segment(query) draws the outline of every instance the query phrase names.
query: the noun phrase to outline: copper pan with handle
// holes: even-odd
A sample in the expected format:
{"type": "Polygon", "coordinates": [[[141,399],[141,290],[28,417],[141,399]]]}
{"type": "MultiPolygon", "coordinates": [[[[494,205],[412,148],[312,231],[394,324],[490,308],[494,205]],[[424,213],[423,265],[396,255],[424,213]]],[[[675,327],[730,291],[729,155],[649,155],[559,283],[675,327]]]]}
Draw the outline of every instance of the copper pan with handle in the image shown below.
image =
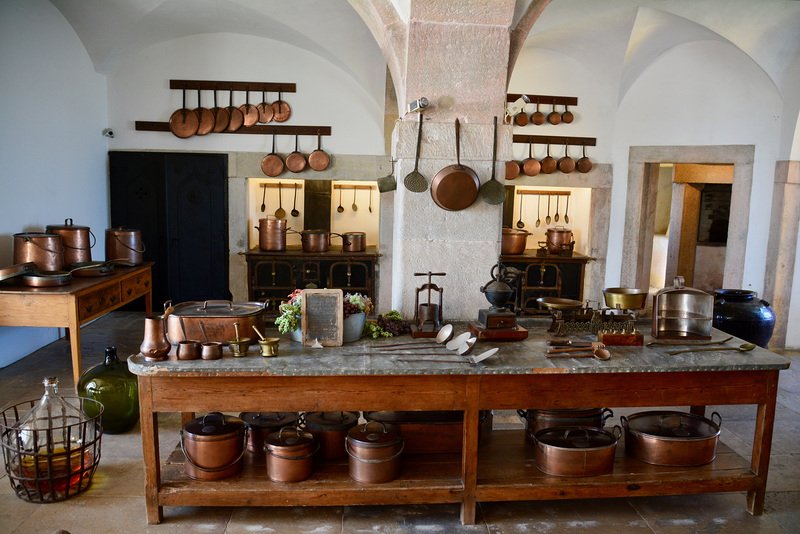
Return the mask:
{"type": "Polygon", "coordinates": [[[435,203],[443,209],[450,211],[460,211],[472,205],[477,198],[480,186],[480,181],[474,170],[460,163],[460,121],[455,119],[457,163],[443,168],[435,176],[431,184],[431,195],[435,203]]]}

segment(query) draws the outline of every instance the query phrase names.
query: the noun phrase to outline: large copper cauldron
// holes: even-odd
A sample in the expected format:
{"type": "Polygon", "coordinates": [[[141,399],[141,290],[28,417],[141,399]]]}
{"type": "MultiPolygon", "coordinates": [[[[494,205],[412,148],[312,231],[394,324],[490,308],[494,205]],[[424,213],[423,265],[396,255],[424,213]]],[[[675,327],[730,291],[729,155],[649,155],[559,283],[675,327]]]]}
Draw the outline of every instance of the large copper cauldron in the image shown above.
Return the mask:
{"type": "Polygon", "coordinates": [[[235,417],[223,415],[217,411],[192,420],[180,431],[181,447],[186,459],[185,468],[187,474],[190,478],[205,480],[217,480],[231,476],[242,470],[242,461],[245,449],[244,438],[244,424],[242,420],[235,417]]]}
{"type": "Polygon", "coordinates": [[[287,219],[268,218],[259,219],[259,226],[254,227],[259,231],[259,248],[264,251],[286,251],[286,243],[287,219]]]}
{"type": "Polygon", "coordinates": [[[14,241],[13,264],[21,264],[31,262],[35,263],[38,271],[61,271],[65,268],[64,249],[61,235],[53,233],[43,233],[27,232],[14,234],[14,241]]]}
{"type": "Polygon", "coordinates": [[[91,250],[96,242],[96,238],[88,226],[73,225],[73,220],[70,218],[65,220],[64,225],[47,225],[45,229],[47,233],[55,233],[61,235],[64,248],[64,262],[66,266],[70,266],[74,264],[91,262],[91,250]]]}
{"type": "Polygon", "coordinates": [[[133,265],[140,265],[143,261],[143,254],[145,250],[141,235],[141,231],[124,227],[106,229],[105,251],[106,257],[106,261],[118,260],[133,265]]]}

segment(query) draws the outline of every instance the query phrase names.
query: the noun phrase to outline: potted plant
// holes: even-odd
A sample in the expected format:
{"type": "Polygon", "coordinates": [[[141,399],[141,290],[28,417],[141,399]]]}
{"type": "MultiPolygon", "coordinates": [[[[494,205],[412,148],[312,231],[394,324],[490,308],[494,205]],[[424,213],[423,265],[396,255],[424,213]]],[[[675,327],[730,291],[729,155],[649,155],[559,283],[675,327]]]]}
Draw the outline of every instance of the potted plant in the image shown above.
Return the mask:
{"type": "Polygon", "coordinates": [[[301,324],[302,298],[302,289],[297,289],[288,295],[289,300],[282,303],[279,307],[281,315],[275,319],[275,323],[278,327],[279,332],[284,334],[289,333],[294,341],[302,341],[301,324]]]}
{"type": "Polygon", "coordinates": [[[372,312],[373,306],[370,298],[364,295],[357,293],[352,294],[346,293],[343,299],[343,314],[344,318],[343,327],[343,342],[352,342],[356,341],[362,337],[367,315],[372,312]]]}

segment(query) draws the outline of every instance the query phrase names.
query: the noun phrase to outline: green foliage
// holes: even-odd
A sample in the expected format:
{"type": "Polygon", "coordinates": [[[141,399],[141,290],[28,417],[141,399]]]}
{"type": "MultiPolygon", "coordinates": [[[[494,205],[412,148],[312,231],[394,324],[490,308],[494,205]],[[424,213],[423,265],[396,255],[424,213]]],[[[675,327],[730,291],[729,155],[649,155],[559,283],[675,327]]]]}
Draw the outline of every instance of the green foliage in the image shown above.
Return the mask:
{"type": "Polygon", "coordinates": [[[287,303],[280,304],[281,315],[275,319],[275,323],[278,327],[279,332],[283,334],[296,330],[300,328],[301,302],[291,303],[287,303]]]}

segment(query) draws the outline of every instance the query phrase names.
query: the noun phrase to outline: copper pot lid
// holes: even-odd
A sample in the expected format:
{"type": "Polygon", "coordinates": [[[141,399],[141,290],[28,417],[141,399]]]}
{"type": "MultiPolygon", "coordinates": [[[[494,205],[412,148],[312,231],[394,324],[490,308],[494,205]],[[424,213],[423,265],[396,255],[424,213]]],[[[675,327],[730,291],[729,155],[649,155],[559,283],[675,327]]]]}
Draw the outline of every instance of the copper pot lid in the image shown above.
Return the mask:
{"type": "Polygon", "coordinates": [[[276,122],[284,122],[290,118],[291,114],[291,108],[286,102],[282,100],[281,96],[281,92],[279,90],[279,98],[272,103],[273,115],[272,119],[276,122]]]}
{"type": "Polygon", "coordinates": [[[367,448],[384,447],[392,446],[402,441],[402,436],[398,427],[391,424],[378,421],[373,421],[361,425],[355,426],[348,431],[347,439],[350,443],[367,448]]]}
{"type": "Polygon", "coordinates": [[[530,235],[530,232],[527,231],[523,229],[514,229],[507,227],[503,227],[502,232],[503,235],[530,235]]]}
{"type": "Polygon", "coordinates": [[[265,430],[277,429],[286,426],[296,424],[299,415],[295,412],[243,412],[238,415],[244,422],[245,426],[265,430]]]}
{"type": "MultiPolygon", "coordinates": [[[[226,317],[235,318],[261,315],[265,309],[265,303],[261,302],[242,302],[220,301],[206,301],[204,302],[186,302],[174,305],[172,315],[187,317],[211,317],[215,318],[226,317]]],[[[165,309],[171,305],[171,301],[165,302],[165,309]]]]}
{"type": "Polygon", "coordinates": [[[572,233],[572,231],[562,226],[555,226],[557,227],[548,228],[546,231],[547,234],[567,234],[572,233]]]}
{"type": "Polygon", "coordinates": [[[134,236],[140,234],[140,230],[136,229],[130,229],[126,227],[119,227],[117,228],[111,228],[105,230],[107,234],[121,235],[134,236]]]}
{"type": "Polygon", "coordinates": [[[599,429],[595,427],[577,426],[575,427],[553,427],[537,431],[534,436],[537,442],[550,447],[558,449],[582,450],[603,449],[615,446],[619,438],[610,432],[599,429]]]}
{"type": "Polygon", "coordinates": [[[22,263],[13,265],[6,267],[0,268],[0,281],[8,279],[25,274],[32,273],[36,268],[36,264],[33,262],[22,263]]]}
{"type": "Polygon", "coordinates": [[[321,229],[305,229],[300,232],[303,235],[329,235],[331,232],[327,230],[321,229]]]}
{"type": "Polygon", "coordinates": [[[335,431],[348,430],[358,423],[359,416],[358,412],[339,411],[341,412],[307,412],[304,416],[305,426],[311,430],[328,431],[335,431]]]}
{"type": "Polygon", "coordinates": [[[244,432],[244,422],[240,419],[236,417],[227,415],[217,412],[211,412],[202,417],[195,418],[186,424],[184,428],[185,433],[191,435],[196,439],[225,437],[229,438],[244,432]]]}
{"type": "Polygon", "coordinates": [[[296,427],[290,426],[286,426],[275,432],[269,434],[265,440],[266,447],[273,451],[290,452],[308,448],[314,441],[313,435],[296,427]]]}
{"type": "Polygon", "coordinates": [[[73,223],[73,219],[68,218],[63,225],[47,225],[45,229],[47,233],[54,233],[53,230],[88,230],[91,228],[87,226],[75,225],[73,223]]]}
{"type": "Polygon", "coordinates": [[[649,411],[634,414],[623,420],[626,430],[635,435],[648,438],[685,441],[702,440],[719,436],[720,432],[721,417],[716,411],[712,415],[712,419],[689,413],[673,411],[649,411]],[[719,424],[713,421],[714,416],[719,418],[719,424]]]}
{"type": "Polygon", "coordinates": [[[359,232],[355,231],[357,232],[343,232],[341,235],[345,237],[366,237],[366,233],[364,232],[359,232]]]}

